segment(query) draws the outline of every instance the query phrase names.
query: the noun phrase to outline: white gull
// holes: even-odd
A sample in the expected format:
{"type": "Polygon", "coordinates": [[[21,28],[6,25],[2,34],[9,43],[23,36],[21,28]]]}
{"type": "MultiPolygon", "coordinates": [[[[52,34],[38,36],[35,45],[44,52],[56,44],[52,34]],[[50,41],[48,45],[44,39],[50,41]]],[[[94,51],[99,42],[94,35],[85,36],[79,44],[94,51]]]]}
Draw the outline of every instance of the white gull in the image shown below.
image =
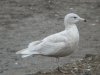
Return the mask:
{"type": "Polygon", "coordinates": [[[22,59],[23,58],[33,55],[40,55],[54,57],[58,58],[61,57],[67,56],[74,52],[74,51],[78,49],[79,36],[79,32],[75,23],[77,23],[79,21],[86,21],[86,20],[78,16],[78,15],[74,13],[70,13],[66,15],[64,19],[64,21],[65,29],[62,31],[58,33],[48,36],[45,38],[41,40],[32,42],[28,45],[28,47],[24,49],[17,52],[16,53],[16,54],[20,54],[22,55],[22,59]]]}

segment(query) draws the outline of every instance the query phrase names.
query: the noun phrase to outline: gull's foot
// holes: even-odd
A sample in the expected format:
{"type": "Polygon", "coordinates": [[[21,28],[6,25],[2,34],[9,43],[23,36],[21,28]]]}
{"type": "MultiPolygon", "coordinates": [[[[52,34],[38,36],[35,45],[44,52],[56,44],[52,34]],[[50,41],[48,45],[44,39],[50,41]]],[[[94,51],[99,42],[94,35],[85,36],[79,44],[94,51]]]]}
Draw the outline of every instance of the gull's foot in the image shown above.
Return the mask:
{"type": "Polygon", "coordinates": [[[57,71],[62,73],[61,69],[60,71],[60,66],[59,68],[58,66],[57,71]]]}
{"type": "Polygon", "coordinates": [[[62,67],[58,67],[56,70],[61,73],[65,74],[68,73],[64,71],[60,68],[62,67]]]}
{"type": "Polygon", "coordinates": [[[60,73],[65,74],[69,74],[72,73],[68,71],[70,70],[65,70],[67,69],[63,67],[58,67],[56,70],[60,73]]]}

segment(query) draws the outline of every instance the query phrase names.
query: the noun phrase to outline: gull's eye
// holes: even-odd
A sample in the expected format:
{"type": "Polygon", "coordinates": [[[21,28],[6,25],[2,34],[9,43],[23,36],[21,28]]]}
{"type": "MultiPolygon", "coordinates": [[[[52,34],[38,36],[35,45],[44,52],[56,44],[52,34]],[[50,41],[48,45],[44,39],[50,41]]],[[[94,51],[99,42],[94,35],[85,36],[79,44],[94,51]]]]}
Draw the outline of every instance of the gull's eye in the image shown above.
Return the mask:
{"type": "Polygon", "coordinates": [[[73,17],[75,19],[78,17],[73,17]]]}

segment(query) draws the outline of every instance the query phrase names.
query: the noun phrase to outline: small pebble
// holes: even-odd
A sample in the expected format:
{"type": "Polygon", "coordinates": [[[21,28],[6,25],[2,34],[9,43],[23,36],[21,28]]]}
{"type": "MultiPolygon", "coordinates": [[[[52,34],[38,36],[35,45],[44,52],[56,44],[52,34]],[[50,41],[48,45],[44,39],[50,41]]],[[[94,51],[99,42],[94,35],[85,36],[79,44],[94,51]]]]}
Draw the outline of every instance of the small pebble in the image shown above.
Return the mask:
{"type": "Polygon", "coordinates": [[[92,24],[90,25],[95,26],[97,24],[92,24]]]}
{"type": "Polygon", "coordinates": [[[87,71],[91,71],[91,69],[86,69],[87,71]]]}
{"type": "Polygon", "coordinates": [[[78,68],[73,68],[76,70],[78,70],[78,68]]]}
{"type": "Polygon", "coordinates": [[[69,8],[72,10],[73,10],[73,8],[69,8]]]}
{"type": "Polygon", "coordinates": [[[33,9],[31,6],[30,9],[33,9]]]}
{"type": "Polygon", "coordinates": [[[88,66],[88,68],[91,68],[91,66],[88,66]]]}
{"type": "Polygon", "coordinates": [[[91,6],[92,10],[94,7],[95,6],[91,6]]]}
{"type": "Polygon", "coordinates": [[[96,22],[99,22],[99,20],[96,20],[96,22]]]}
{"type": "Polygon", "coordinates": [[[18,65],[17,61],[15,64],[18,65]]]}
{"type": "Polygon", "coordinates": [[[55,13],[55,17],[58,17],[60,15],[56,14],[55,13]]]}

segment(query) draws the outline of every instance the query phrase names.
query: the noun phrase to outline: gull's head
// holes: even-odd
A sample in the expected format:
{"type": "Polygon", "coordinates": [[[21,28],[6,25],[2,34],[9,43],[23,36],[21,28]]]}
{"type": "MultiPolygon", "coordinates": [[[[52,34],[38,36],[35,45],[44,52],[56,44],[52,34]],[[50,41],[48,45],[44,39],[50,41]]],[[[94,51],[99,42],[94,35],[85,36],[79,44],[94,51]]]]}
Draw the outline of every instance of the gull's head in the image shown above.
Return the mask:
{"type": "Polygon", "coordinates": [[[66,15],[64,20],[65,24],[74,24],[80,21],[82,21],[86,22],[87,21],[83,18],[82,18],[76,14],[74,13],[70,13],[66,15]]]}

